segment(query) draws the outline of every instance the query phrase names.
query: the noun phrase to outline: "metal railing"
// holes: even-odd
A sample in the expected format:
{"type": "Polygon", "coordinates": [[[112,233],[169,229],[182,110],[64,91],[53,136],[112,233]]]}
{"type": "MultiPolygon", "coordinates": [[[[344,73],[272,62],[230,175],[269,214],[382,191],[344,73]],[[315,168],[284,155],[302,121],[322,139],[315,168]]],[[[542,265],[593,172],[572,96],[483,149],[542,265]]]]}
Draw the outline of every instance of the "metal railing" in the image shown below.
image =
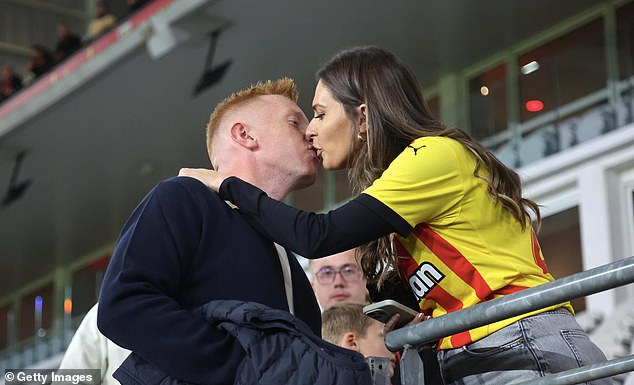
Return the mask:
{"type": "MultiPolygon", "coordinates": [[[[71,320],[70,325],[60,325],[47,329],[43,329],[43,336],[38,336],[37,334],[21,340],[0,351],[0,373],[5,370],[11,368],[30,368],[40,363],[65,352],[77,328],[85,315],[84,313],[76,316],[71,320]]],[[[4,382],[0,378],[0,385],[4,382]]]]}
{"type": "MultiPolygon", "coordinates": [[[[386,346],[394,352],[406,346],[418,346],[428,344],[451,335],[568,301],[572,299],[607,290],[634,282],[634,257],[630,257],[585,271],[541,285],[483,303],[414,325],[389,332],[385,338],[386,346]]],[[[634,355],[623,358],[551,375],[535,381],[530,381],[522,385],[553,384],[566,385],[628,372],[634,370],[634,355]],[[548,382],[538,382],[543,380],[548,382]]]]}

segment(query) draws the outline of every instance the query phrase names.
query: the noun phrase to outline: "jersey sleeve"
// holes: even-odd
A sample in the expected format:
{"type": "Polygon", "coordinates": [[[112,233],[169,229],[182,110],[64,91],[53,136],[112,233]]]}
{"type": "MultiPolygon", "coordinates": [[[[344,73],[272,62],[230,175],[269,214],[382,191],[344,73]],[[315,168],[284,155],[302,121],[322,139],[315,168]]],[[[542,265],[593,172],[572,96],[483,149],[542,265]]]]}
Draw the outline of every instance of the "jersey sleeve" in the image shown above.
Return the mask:
{"type": "Polygon", "coordinates": [[[242,215],[260,232],[276,242],[307,258],[318,258],[357,247],[395,231],[395,228],[384,216],[396,216],[390,209],[370,196],[361,196],[327,213],[316,213],[304,211],[290,206],[271,198],[260,189],[236,177],[229,177],[221,185],[219,191],[221,198],[231,201],[239,207],[242,215]]]}
{"type": "Polygon", "coordinates": [[[413,141],[390,165],[384,172],[364,193],[383,203],[413,228],[420,223],[451,221],[454,217],[452,213],[464,195],[464,188],[463,177],[465,173],[470,173],[462,145],[452,139],[437,137],[425,137],[413,141]]]}

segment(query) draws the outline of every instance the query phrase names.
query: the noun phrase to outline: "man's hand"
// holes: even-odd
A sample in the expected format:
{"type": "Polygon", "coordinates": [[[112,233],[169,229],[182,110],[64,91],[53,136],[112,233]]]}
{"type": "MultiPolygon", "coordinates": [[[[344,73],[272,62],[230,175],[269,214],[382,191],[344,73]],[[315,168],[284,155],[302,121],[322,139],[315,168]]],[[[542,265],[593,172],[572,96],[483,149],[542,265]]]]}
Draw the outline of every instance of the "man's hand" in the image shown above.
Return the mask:
{"type": "Polygon", "coordinates": [[[179,172],[178,176],[185,176],[194,178],[200,181],[213,191],[218,192],[221,184],[228,176],[222,174],[217,171],[209,169],[199,168],[181,168],[179,172]]]}

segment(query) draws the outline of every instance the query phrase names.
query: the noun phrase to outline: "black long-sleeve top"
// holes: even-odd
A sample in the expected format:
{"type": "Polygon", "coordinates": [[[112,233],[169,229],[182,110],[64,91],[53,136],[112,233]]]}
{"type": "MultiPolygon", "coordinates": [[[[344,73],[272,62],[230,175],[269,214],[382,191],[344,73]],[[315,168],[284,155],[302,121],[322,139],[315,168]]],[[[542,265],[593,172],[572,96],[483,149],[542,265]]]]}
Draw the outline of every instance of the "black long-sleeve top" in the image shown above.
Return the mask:
{"type": "Polygon", "coordinates": [[[219,193],[222,198],[234,202],[239,206],[242,213],[254,227],[271,239],[307,258],[314,259],[340,252],[362,245],[385,235],[395,232],[405,236],[411,231],[411,227],[405,220],[384,204],[368,194],[361,194],[342,206],[327,213],[316,213],[300,210],[273,199],[260,189],[236,177],[228,177],[220,186],[219,193]]]}

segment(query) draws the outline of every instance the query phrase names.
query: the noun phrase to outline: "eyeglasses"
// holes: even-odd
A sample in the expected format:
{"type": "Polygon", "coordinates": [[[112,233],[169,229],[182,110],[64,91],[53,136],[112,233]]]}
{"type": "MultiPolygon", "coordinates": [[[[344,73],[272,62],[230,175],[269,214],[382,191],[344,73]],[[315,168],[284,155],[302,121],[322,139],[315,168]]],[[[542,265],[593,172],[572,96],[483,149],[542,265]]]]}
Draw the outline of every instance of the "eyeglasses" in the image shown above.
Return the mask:
{"type": "Polygon", "coordinates": [[[332,268],[334,267],[327,266],[320,268],[315,274],[317,281],[321,284],[329,284],[334,282],[337,273],[339,273],[344,281],[349,282],[354,282],[358,281],[361,277],[361,270],[357,266],[348,264],[342,266],[339,270],[332,268]]]}

